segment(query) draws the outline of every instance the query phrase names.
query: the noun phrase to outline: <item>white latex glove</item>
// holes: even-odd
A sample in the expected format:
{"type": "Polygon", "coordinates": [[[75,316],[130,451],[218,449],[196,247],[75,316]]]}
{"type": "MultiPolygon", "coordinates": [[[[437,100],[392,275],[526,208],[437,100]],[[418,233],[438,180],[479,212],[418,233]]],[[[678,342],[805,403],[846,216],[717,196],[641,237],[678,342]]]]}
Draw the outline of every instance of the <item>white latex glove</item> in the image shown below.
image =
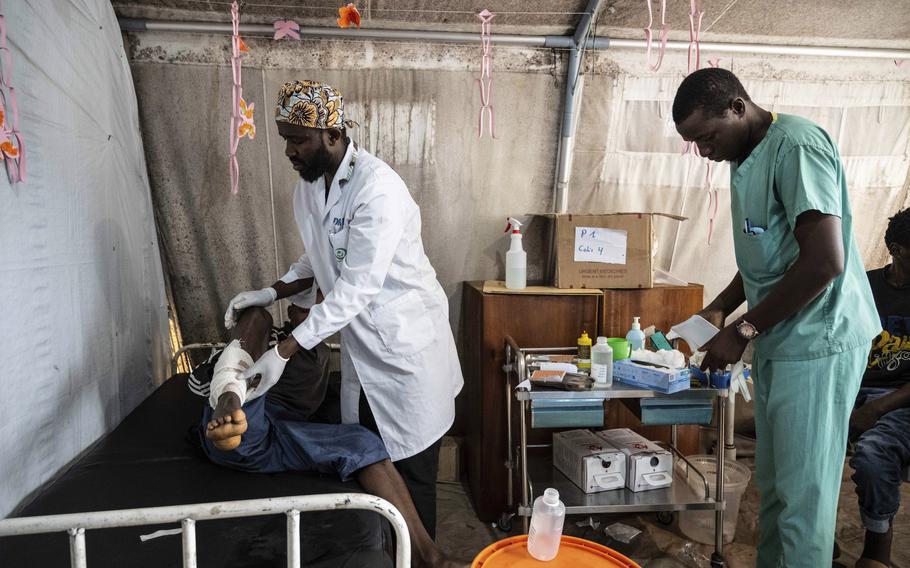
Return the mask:
{"type": "Polygon", "coordinates": [[[261,396],[277,383],[280,378],[289,359],[281,357],[276,346],[265,353],[250,367],[240,375],[240,379],[245,380],[248,384],[257,375],[261,376],[260,383],[254,388],[248,388],[247,395],[247,402],[261,396]]]}
{"type": "Polygon", "coordinates": [[[236,325],[235,313],[252,306],[268,307],[277,300],[277,292],[274,288],[268,287],[260,290],[248,291],[242,292],[238,294],[231,300],[225,313],[225,328],[230,329],[236,325]]]}

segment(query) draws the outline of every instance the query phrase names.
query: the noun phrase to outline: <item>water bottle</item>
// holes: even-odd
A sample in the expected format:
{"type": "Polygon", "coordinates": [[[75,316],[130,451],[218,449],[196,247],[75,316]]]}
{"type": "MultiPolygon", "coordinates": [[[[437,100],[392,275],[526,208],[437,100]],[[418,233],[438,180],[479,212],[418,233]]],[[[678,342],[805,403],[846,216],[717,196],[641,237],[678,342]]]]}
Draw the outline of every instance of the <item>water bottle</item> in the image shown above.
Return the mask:
{"type": "Polygon", "coordinates": [[[558,552],[565,516],[565,506],[559,499],[559,494],[557,490],[552,488],[547,488],[542,496],[538,497],[534,502],[528,537],[528,551],[531,556],[540,561],[549,561],[555,558],[558,552]]]}
{"type": "Polygon", "coordinates": [[[599,386],[611,387],[613,380],[613,353],[611,347],[607,344],[607,337],[599,336],[596,343],[591,350],[591,376],[599,386]]]}

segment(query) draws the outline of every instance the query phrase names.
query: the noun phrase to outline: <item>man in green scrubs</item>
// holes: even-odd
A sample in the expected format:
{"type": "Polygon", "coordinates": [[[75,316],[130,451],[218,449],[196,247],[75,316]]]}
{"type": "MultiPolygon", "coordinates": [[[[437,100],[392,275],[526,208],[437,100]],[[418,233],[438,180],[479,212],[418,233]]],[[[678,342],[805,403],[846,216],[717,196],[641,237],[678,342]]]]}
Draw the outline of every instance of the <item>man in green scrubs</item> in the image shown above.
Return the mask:
{"type": "Polygon", "coordinates": [[[852,217],[844,171],[836,145],[821,127],[801,117],[770,113],[753,103],[738,79],[726,69],[708,68],[689,74],[680,85],[673,104],[673,118],[678,132],[709,160],[731,162],[731,214],[738,271],[726,289],[699,314],[722,329],[705,347],[704,368],[721,369],[739,360],[749,340],[754,342],[753,372],[755,384],[756,482],[761,497],[757,567],[818,568],[831,566],[837,506],[851,411],[866,363],[870,342],[881,330],[871,292],[853,235],[852,217]],[[725,327],[724,320],[746,300],[749,310],[725,327]]]}

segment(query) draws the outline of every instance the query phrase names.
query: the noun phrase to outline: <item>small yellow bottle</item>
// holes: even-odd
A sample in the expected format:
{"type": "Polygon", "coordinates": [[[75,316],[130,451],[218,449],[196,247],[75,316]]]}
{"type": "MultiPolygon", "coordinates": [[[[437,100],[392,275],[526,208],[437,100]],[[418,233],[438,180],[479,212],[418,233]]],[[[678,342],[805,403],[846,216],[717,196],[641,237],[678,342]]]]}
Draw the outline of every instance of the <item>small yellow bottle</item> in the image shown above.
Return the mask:
{"type": "Polygon", "coordinates": [[[584,369],[589,371],[591,367],[591,353],[592,341],[585,330],[578,339],[577,343],[578,347],[577,366],[580,370],[584,369]]]}

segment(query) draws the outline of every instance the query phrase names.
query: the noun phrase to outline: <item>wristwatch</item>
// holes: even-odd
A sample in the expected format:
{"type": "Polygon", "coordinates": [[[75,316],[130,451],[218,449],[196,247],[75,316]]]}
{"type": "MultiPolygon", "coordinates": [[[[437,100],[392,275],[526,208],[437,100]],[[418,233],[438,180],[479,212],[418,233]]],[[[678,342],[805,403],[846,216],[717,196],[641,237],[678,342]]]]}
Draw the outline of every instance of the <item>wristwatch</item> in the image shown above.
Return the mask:
{"type": "Polygon", "coordinates": [[[748,341],[750,341],[757,337],[760,333],[755,326],[744,319],[740,319],[735,325],[736,330],[740,337],[748,341]]]}

